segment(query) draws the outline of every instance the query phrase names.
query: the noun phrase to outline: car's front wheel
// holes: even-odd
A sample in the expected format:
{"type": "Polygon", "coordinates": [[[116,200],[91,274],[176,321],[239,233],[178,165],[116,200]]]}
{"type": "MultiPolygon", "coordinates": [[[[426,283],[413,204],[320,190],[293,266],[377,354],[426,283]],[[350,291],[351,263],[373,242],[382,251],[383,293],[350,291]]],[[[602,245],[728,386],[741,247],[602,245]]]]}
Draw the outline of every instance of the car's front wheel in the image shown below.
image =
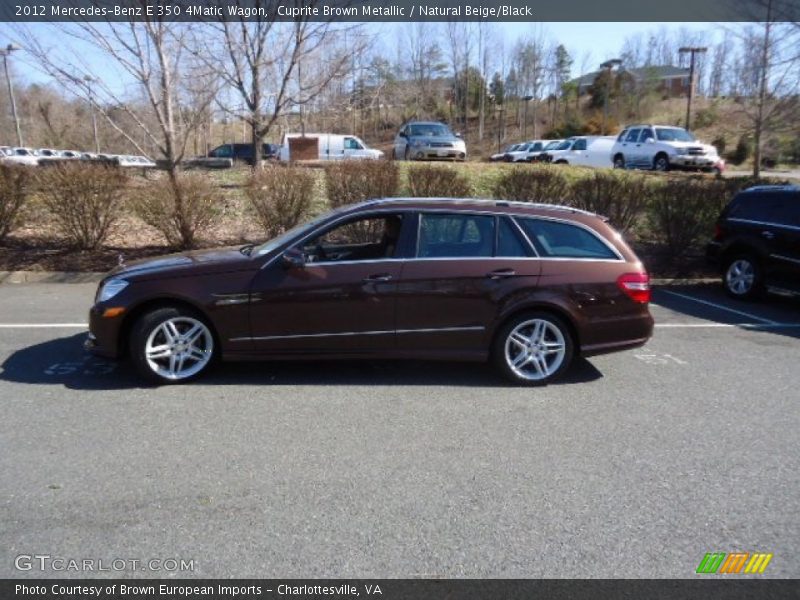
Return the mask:
{"type": "Polygon", "coordinates": [[[657,155],[654,160],[653,166],[654,170],[658,171],[665,172],[670,170],[670,164],[667,155],[662,153],[657,155]]]}
{"type": "Polygon", "coordinates": [[[208,369],[214,359],[216,350],[214,337],[208,324],[197,314],[187,309],[175,307],[164,307],[146,313],[139,318],[132,328],[130,339],[130,355],[137,370],[144,378],[155,383],[176,383],[189,381],[208,369]]]}
{"type": "Polygon", "coordinates": [[[528,312],[520,315],[512,319],[502,327],[495,339],[493,350],[493,358],[499,371],[513,382],[522,385],[543,385],[556,379],[566,371],[572,360],[574,352],[574,343],[569,329],[561,319],[549,313],[543,312],[528,312]]]}
{"type": "Polygon", "coordinates": [[[755,258],[748,254],[733,256],[726,262],[723,277],[723,284],[727,293],[734,298],[751,299],[758,297],[763,292],[763,282],[761,266],[755,258]]]}
{"type": "Polygon", "coordinates": [[[619,154],[614,157],[613,164],[613,168],[618,169],[625,169],[625,161],[623,155],[619,154]]]}

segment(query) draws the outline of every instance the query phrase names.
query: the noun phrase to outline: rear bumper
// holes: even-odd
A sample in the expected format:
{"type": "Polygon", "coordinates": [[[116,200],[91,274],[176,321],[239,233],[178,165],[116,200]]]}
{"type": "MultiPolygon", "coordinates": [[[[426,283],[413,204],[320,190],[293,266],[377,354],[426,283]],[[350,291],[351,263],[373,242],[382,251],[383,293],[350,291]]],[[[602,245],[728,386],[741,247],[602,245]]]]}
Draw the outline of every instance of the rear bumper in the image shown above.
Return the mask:
{"type": "Polygon", "coordinates": [[[642,346],[652,337],[654,326],[654,319],[646,309],[642,314],[622,319],[616,319],[601,323],[594,323],[591,327],[591,336],[581,342],[580,355],[585,357],[621,351],[642,346]]]}

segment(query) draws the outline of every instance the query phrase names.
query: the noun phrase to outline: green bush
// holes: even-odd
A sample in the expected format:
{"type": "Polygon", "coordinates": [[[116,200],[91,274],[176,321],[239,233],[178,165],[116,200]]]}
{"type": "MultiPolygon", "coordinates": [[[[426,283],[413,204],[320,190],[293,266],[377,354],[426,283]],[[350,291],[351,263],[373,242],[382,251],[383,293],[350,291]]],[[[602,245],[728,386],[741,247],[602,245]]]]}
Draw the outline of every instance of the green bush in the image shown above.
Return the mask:
{"type": "Polygon", "coordinates": [[[493,196],[502,199],[538,203],[565,203],[569,197],[567,180],[561,167],[545,165],[530,165],[522,167],[515,167],[506,171],[498,177],[493,186],[493,196]]]}
{"type": "Polygon", "coordinates": [[[468,197],[472,194],[471,185],[468,178],[456,169],[434,165],[410,165],[407,172],[407,184],[409,195],[413,197],[452,197],[459,198],[468,197]]]}
{"type": "Polygon", "coordinates": [[[298,167],[266,166],[252,174],[245,187],[244,192],[252,207],[256,219],[268,237],[272,238],[294,227],[307,217],[311,208],[314,196],[315,178],[313,173],[310,169],[298,167]]]}
{"type": "Polygon", "coordinates": [[[2,243],[7,235],[20,224],[22,210],[27,200],[31,172],[28,168],[19,166],[12,166],[0,164],[0,243],[2,243]]]}
{"type": "Polygon", "coordinates": [[[706,240],[711,234],[715,222],[721,210],[729,199],[729,192],[725,181],[698,177],[691,178],[668,178],[654,185],[647,213],[650,234],[655,240],[664,244],[672,257],[680,257],[697,249],[701,241],[706,240]]]}
{"type": "Polygon", "coordinates": [[[744,135],[740,137],[736,147],[733,152],[729,157],[731,162],[737,165],[744,163],[749,157],[752,151],[752,142],[748,137],[744,135]]]}
{"type": "Polygon", "coordinates": [[[399,188],[399,170],[396,162],[385,160],[345,160],[325,166],[325,182],[329,204],[333,208],[360,202],[371,199],[396,196],[399,188]]]}
{"type": "Polygon", "coordinates": [[[617,171],[595,170],[588,176],[574,181],[569,187],[571,205],[608,217],[613,226],[623,232],[629,232],[634,229],[647,208],[653,188],[652,180],[644,176],[617,171]]]}
{"type": "Polygon", "coordinates": [[[176,174],[166,180],[155,180],[137,188],[131,194],[132,205],[135,213],[146,223],[161,233],[168,245],[175,248],[186,249],[195,247],[198,235],[206,233],[219,214],[221,199],[220,190],[203,174],[176,174]]]}
{"type": "Polygon", "coordinates": [[[40,168],[36,178],[43,205],[52,218],[56,229],[67,239],[70,244],[79,249],[96,249],[105,241],[121,213],[122,195],[128,181],[125,175],[119,168],[101,165],[69,162],[40,168]]]}

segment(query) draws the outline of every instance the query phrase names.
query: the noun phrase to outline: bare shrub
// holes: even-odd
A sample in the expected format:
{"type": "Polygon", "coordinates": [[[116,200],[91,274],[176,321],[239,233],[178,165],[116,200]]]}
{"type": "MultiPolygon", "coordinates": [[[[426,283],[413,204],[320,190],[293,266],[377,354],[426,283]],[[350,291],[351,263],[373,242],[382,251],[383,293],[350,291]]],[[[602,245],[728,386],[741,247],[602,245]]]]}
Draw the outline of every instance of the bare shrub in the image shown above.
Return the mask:
{"type": "Polygon", "coordinates": [[[495,197],[508,200],[538,203],[564,203],[568,201],[569,197],[568,183],[561,167],[540,165],[532,165],[523,167],[515,167],[504,172],[494,183],[493,190],[495,197]]]}
{"type": "Polygon", "coordinates": [[[461,198],[471,196],[472,192],[471,185],[467,177],[453,168],[430,165],[412,165],[408,167],[407,176],[409,195],[413,197],[446,197],[461,198]]]}
{"type": "Polygon", "coordinates": [[[30,170],[24,167],[5,165],[0,164],[0,242],[1,244],[7,235],[20,224],[22,210],[27,200],[30,177],[30,170]]]}
{"type": "Polygon", "coordinates": [[[647,218],[651,236],[664,244],[672,257],[680,257],[696,249],[701,241],[707,239],[720,212],[728,199],[726,184],[722,181],[699,178],[669,178],[653,186],[653,196],[647,212],[647,218]]]}
{"type": "Polygon", "coordinates": [[[302,221],[308,214],[312,205],[315,185],[315,177],[309,169],[300,167],[269,166],[253,172],[245,187],[244,192],[252,207],[257,221],[269,237],[274,237],[290,229],[302,221]]]}
{"type": "Polygon", "coordinates": [[[207,234],[219,213],[222,200],[220,190],[203,174],[182,174],[169,175],[166,181],[155,180],[137,188],[130,196],[134,212],[147,224],[159,231],[170,247],[186,249],[195,247],[198,235],[207,234]]]}
{"type": "Polygon", "coordinates": [[[123,193],[128,181],[126,176],[118,168],[95,164],[76,163],[59,164],[41,168],[37,175],[37,183],[44,207],[52,217],[57,231],[67,239],[70,244],[80,249],[96,249],[105,241],[120,215],[123,193]]]}
{"type": "Polygon", "coordinates": [[[570,184],[570,205],[608,217],[614,227],[625,233],[635,230],[649,203],[653,190],[652,179],[619,171],[605,171],[595,170],[588,176],[577,179],[570,184]]]}
{"type": "Polygon", "coordinates": [[[328,199],[331,207],[336,208],[370,199],[396,196],[399,185],[399,170],[396,163],[386,160],[344,160],[325,167],[325,180],[328,199]]]}

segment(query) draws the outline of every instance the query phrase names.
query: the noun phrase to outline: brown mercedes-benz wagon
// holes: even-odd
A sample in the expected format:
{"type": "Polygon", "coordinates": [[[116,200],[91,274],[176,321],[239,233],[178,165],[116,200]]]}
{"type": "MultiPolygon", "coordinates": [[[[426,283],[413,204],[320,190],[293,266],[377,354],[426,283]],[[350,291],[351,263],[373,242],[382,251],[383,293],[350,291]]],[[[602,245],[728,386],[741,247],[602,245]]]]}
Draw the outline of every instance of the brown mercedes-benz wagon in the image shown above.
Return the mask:
{"type": "Polygon", "coordinates": [[[233,360],[324,358],[400,358],[491,361],[514,383],[541,384],[561,376],[576,355],[585,356],[642,346],[652,334],[653,320],[649,313],[649,278],[638,258],[602,217],[570,208],[498,201],[430,199],[385,199],[366,202],[329,213],[261,245],[183,253],[119,266],[101,282],[91,313],[87,348],[105,357],[129,356],[143,376],[158,382],[181,382],[203,373],[216,359],[233,360]]]}

